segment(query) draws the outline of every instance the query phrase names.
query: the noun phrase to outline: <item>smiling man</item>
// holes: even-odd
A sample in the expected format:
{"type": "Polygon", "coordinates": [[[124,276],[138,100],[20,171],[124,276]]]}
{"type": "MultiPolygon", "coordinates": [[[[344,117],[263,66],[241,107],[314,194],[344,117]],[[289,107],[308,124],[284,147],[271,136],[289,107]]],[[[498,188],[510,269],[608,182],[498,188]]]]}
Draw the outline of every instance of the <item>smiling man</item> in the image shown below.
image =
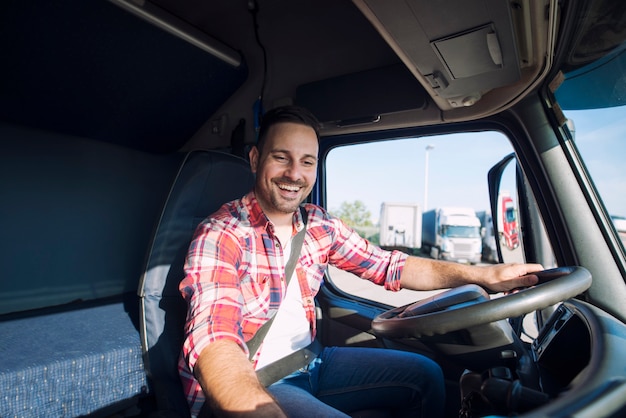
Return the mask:
{"type": "Polygon", "coordinates": [[[314,298],[321,286],[326,268],[332,265],[393,291],[402,289],[427,290],[453,287],[474,282],[497,292],[534,284],[537,277],[523,275],[543,269],[537,264],[500,265],[477,267],[414,257],[397,251],[385,251],[371,244],[321,207],[311,204],[302,205],[316,181],[319,144],[318,124],[314,116],[302,108],[290,106],[271,110],[263,118],[258,143],[250,152],[250,165],[256,176],[255,189],[240,199],[226,204],[200,224],[190,247],[185,267],[186,276],[179,287],[189,306],[185,333],[186,337],[179,365],[181,376],[193,417],[210,412],[218,416],[251,417],[348,417],[350,413],[363,409],[385,409],[400,417],[437,417],[443,413],[445,398],[442,371],[434,361],[420,355],[400,351],[353,347],[325,347],[308,365],[265,388],[260,382],[255,371],[272,364],[311,343],[317,333],[314,298]],[[291,241],[304,227],[306,234],[292,280],[285,279],[285,265],[291,253],[291,241]],[[247,345],[261,326],[275,316],[274,320],[258,351],[250,354],[247,345]],[[301,205],[306,213],[306,224],[300,209],[301,205]]]}
{"type": "Polygon", "coordinates": [[[288,121],[279,124],[265,125],[263,130],[259,134],[259,143],[250,151],[250,159],[252,171],[256,174],[256,181],[255,192],[256,198],[264,213],[273,224],[280,237],[283,243],[291,236],[293,215],[311,191],[316,180],[318,147],[317,132],[310,126],[301,123],[288,121]]]}

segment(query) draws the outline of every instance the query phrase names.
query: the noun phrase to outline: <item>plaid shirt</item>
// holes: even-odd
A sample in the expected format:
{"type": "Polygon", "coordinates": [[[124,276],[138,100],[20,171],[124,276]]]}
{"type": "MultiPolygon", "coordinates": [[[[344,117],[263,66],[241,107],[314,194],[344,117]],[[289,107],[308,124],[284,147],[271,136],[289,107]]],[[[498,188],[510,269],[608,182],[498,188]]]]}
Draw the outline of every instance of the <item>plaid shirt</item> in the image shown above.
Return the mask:
{"type": "MultiPolygon", "coordinates": [[[[199,355],[206,346],[219,339],[228,339],[236,342],[248,353],[245,342],[250,340],[258,329],[276,313],[286,291],[284,277],[285,262],[280,242],[273,232],[273,225],[264,214],[252,191],[241,199],[226,204],[199,225],[189,249],[185,266],[186,275],[179,288],[189,307],[185,330],[185,340],[179,365],[179,369],[192,414],[196,415],[205,399],[201,389],[192,372],[199,355]]],[[[400,290],[400,276],[407,257],[405,253],[385,251],[370,244],[338,219],[333,217],[320,207],[306,203],[308,218],[307,232],[296,269],[296,275],[300,285],[305,310],[315,336],[315,313],[314,298],[323,282],[323,278],[328,264],[357,275],[393,291],[400,290]]],[[[295,211],[293,235],[304,226],[300,211],[295,211]]]]}

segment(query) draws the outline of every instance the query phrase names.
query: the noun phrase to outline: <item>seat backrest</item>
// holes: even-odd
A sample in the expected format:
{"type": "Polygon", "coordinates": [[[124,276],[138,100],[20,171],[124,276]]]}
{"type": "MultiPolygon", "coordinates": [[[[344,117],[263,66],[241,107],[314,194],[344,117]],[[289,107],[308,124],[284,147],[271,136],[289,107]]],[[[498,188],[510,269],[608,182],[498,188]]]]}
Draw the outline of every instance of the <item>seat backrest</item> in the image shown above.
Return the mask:
{"type": "Polygon", "coordinates": [[[186,314],[186,304],[178,290],[178,285],[184,277],[183,265],[190,242],[197,225],[207,216],[214,212],[224,203],[241,197],[251,189],[254,179],[248,162],[241,158],[225,153],[210,151],[195,151],[188,154],[183,162],[173,185],[154,234],[145,269],[139,285],[142,348],[144,352],[144,362],[151,384],[151,390],[156,397],[160,412],[170,411],[179,416],[188,416],[189,412],[177,370],[177,363],[183,340],[183,330],[186,314]]]}

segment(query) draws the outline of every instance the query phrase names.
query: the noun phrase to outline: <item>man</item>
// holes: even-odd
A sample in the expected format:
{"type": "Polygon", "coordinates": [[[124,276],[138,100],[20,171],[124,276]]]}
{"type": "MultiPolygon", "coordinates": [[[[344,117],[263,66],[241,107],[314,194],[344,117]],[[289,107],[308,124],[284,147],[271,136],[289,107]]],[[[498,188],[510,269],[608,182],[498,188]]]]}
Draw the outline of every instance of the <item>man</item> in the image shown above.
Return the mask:
{"type": "Polygon", "coordinates": [[[180,289],[189,306],[180,371],[193,415],[197,415],[204,402],[219,416],[266,417],[347,417],[349,413],[360,409],[375,408],[393,410],[397,416],[432,417],[441,415],[444,407],[443,373],[436,363],[420,355],[398,351],[362,348],[327,347],[306,367],[267,388],[259,383],[255,370],[309,344],[316,335],[314,300],[328,263],[395,291],[403,288],[422,290],[448,288],[474,282],[497,292],[536,284],[536,276],[523,276],[543,268],[537,264],[497,265],[486,267],[476,267],[409,256],[398,251],[390,252],[373,246],[319,206],[304,204],[308,217],[305,240],[293,278],[287,287],[283,276],[291,240],[304,225],[299,208],[316,182],[319,142],[318,124],[313,115],[301,108],[288,106],[269,111],[263,118],[257,145],[250,152],[250,165],[257,178],[254,189],[241,199],[226,204],[199,226],[190,248],[180,289]],[[259,350],[250,362],[246,344],[261,326],[275,314],[275,319],[259,350]]]}

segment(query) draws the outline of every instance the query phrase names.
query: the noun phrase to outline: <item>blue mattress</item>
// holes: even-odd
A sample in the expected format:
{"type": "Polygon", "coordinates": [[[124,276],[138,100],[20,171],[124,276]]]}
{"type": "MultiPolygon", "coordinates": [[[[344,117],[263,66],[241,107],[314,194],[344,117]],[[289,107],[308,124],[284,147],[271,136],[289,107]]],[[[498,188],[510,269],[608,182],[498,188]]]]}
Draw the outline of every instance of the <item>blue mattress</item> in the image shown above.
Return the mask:
{"type": "Polygon", "coordinates": [[[0,417],[71,417],[85,415],[147,392],[147,383],[143,365],[139,333],[122,303],[113,304],[0,322],[0,417]]]}

